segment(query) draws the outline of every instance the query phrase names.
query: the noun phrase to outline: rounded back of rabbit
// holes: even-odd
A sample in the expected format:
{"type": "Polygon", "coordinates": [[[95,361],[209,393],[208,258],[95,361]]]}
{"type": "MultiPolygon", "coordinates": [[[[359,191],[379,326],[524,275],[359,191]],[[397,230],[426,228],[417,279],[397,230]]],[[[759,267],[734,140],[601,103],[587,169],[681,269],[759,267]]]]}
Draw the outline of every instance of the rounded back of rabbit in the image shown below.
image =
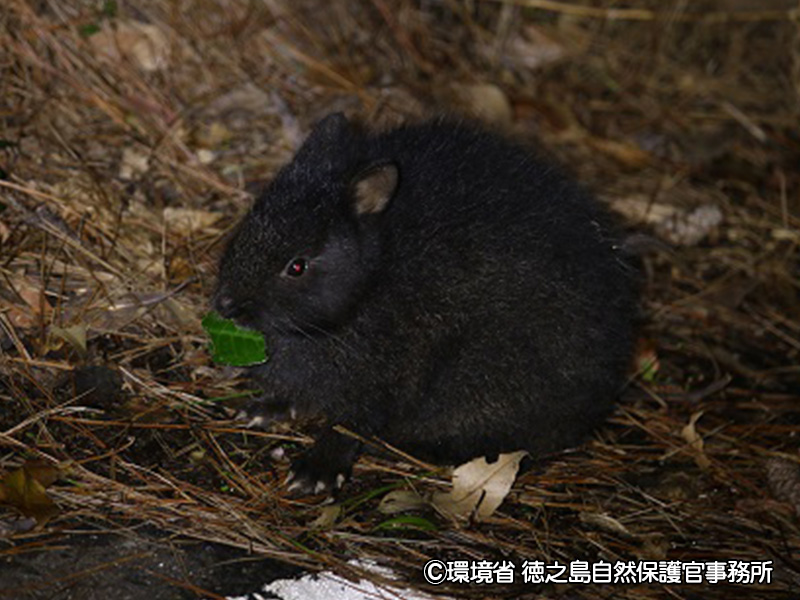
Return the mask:
{"type": "MultiPolygon", "coordinates": [[[[638,293],[637,271],[621,248],[620,238],[603,208],[567,174],[519,145],[474,126],[440,119],[376,134],[358,129],[338,114],[321,121],[292,162],[282,170],[247,215],[222,258],[216,304],[219,311],[263,332],[274,352],[269,364],[252,370],[266,392],[254,411],[285,403],[300,411],[324,415],[331,425],[342,424],[364,435],[375,435],[407,451],[436,462],[454,462],[485,454],[524,449],[543,454],[576,443],[606,415],[624,381],[632,353],[638,293]]],[[[331,454],[324,437],[310,472],[318,474],[331,454]]]]}

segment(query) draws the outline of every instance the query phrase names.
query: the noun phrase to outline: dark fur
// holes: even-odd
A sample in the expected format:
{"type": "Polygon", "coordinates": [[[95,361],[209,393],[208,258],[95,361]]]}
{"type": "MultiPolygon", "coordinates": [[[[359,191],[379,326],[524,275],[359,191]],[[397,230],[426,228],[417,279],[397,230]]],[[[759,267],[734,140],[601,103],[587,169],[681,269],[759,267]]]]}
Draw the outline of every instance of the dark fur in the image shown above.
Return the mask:
{"type": "MultiPolygon", "coordinates": [[[[359,131],[338,114],[321,121],[292,162],[280,172],[243,221],[222,258],[216,306],[221,313],[264,332],[271,361],[252,370],[266,391],[259,410],[278,419],[293,409],[299,414],[324,415],[329,425],[340,423],[365,436],[377,436],[415,456],[435,462],[459,464],[475,457],[526,448],[534,457],[579,443],[606,414],[623,384],[632,352],[634,315],[637,309],[636,272],[601,207],[566,175],[533,157],[528,150],[470,125],[438,120],[378,134],[359,131]],[[354,185],[376,166],[394,164],[400,181],[382,213],[354,216],[354,185]],[[313,258],[308,272],[295,280],[282,274],[288,262],[298,255],[313,258]]],[[[358,450],[340,435],[329,431],[295,467],[306,492],[319,480],[331,486],[338,471],[347,471],[358,450]]]]}

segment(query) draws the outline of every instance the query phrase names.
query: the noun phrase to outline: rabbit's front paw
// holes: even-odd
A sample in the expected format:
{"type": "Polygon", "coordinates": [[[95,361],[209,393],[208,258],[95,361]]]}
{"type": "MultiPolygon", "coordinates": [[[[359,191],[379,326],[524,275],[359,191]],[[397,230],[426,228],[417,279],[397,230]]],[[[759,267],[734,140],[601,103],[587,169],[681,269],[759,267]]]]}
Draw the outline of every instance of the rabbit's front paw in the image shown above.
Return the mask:
{"type": "Polygon", "coordinates": [[[287,490],[294,496],[315,495],[325,493],[332,496],[340,489],[349,476],[358,450],[359,444],[356,440],[335,432],[331,431],[322,436],[317,443],[294,461],[286,480],[287,490]]]}

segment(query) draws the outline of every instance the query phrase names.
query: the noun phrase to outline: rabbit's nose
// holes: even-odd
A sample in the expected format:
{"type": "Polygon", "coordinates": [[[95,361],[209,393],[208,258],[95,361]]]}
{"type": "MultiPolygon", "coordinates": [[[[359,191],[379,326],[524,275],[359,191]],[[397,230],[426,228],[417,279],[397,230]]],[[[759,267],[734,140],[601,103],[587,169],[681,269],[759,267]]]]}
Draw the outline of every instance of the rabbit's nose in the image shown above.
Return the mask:
{"type": "Polygon", "coordinates": [[[238,311],[237,310],[233,297],[224,291],[221,291],[216,294],[213,304],[215,309],[222,317],[230,319],[235,317],[238,311]]]}

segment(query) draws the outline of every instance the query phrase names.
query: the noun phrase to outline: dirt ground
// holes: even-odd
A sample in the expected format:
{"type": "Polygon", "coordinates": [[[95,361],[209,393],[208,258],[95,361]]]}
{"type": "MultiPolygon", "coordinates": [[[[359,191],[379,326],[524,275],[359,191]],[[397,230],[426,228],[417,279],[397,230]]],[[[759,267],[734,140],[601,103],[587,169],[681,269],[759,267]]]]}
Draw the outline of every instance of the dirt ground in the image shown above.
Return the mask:
{"type": "Polygon", "coordinates": [[[416,587],[461,598],[797,598],[800,593],[800,256],[800,5],[794,0],[571,0],[237,0],[113,1],[6,0],[0,7],[0,479],[0,595],[17,598],[131,598],[210,597],[253,590],[258,582],[300,568],[363,575],[346,561],[358,557],[390,566],[416,587]],[[485,522],[459,522],[422,508],[401,522],[379,511],[380,500],[392,489],[444,490],[448,476],[397,456],[364,456],[337,509],[325,509],[317,499],[291,500],[281,485],[288,466],[269,457],[279,445],[291,455],[311,441],[302,430],[248,431],[230,418],[254,390],[240,371],[212,364],[200,320],[207,310],[222,242],[259,188],[291,157],[313,122],[333,110],[378,127],[444,113],[472,118],[554,155],[618,215],[641,249],[645,281],[639,347],[630,385],[607,424],[586,445],[544,461],[519,477],[499,511],[485,522]],[[719,583],[602,583],[425,584],[421,568],[430,559],[614,563],[724,563],[719,583]],[[770,578],[729,580],[732,568],[768,562],[770,578]]]}

